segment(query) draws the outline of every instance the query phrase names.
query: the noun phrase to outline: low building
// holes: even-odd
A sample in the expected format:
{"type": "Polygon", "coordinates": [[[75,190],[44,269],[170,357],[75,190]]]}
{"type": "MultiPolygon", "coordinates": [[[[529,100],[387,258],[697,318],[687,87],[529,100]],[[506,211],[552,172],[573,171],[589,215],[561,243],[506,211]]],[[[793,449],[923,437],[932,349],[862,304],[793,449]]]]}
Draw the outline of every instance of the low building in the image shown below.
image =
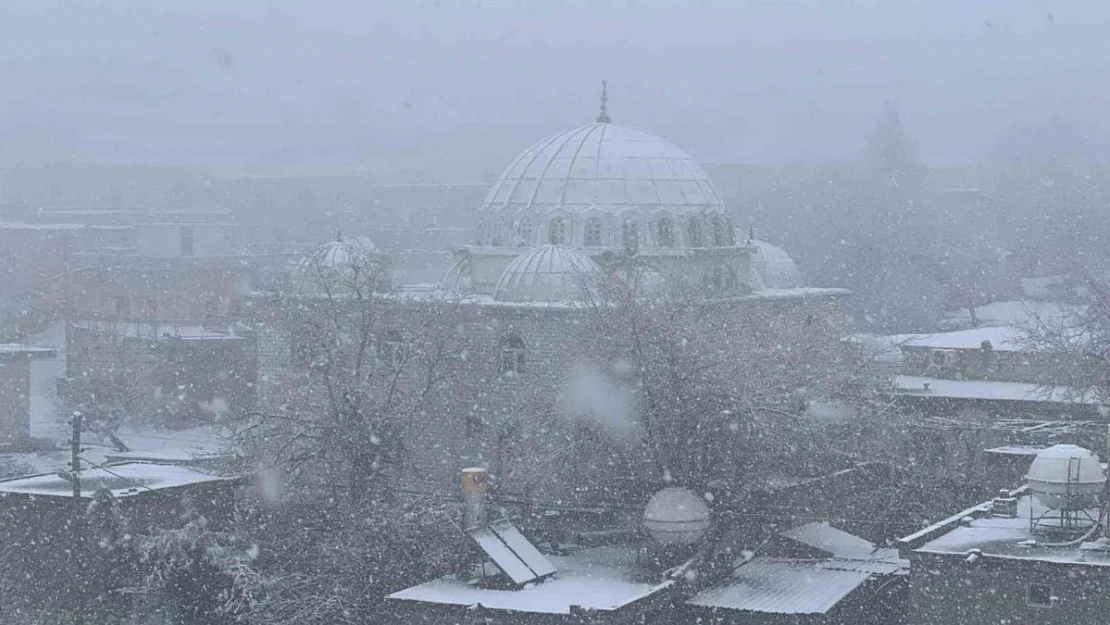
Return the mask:
{"type": "MultiPolygon", "coordinates": [[[[1103,515],[1093,497],[1077,505],[1060,505],[1055,498],[1037,492],[1036,483],[1003,493],[995,499],[978,504],[899,540],[897,546],[910,563],[909,622],[913,625],[947,625],[953,623],[1066,623],[1070,625],[1103,624],[1110,609],[1110,541],[1100,520],[1103,515]]],[[[1081,485],[1079,470],[1070,484],[1081,485]]],[[[1095,490],[1102,490],[1103,477],[1094,483],[1095,490]]]]}
{"type": "Polygon", "coordinates": [[[56,357],[56,351],[49,348],[10,343],[0,343],[0,448],[12,448],[22,446],[29,442],[30,434],[31,370],[31,360],[42,359],[50,359],[56,357]]]}

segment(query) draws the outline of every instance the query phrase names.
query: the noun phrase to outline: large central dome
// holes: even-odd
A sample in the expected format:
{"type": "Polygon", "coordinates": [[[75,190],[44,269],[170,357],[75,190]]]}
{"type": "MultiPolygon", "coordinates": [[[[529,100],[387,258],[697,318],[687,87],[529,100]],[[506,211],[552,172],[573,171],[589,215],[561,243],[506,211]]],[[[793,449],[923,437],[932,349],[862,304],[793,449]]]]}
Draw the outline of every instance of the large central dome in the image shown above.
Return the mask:
{"type": "Polygon", "coordinates": [[[527,247],[550,243],[576,247],[621,248],[634,239],[638,247],[702,247],[731,245],[723,203],[705,171],[689,154],[658,136],[608,123],[596,123],[545,138],[520,154],[501,175],[478,212],[477,244],[501,247],[527,247]]]}

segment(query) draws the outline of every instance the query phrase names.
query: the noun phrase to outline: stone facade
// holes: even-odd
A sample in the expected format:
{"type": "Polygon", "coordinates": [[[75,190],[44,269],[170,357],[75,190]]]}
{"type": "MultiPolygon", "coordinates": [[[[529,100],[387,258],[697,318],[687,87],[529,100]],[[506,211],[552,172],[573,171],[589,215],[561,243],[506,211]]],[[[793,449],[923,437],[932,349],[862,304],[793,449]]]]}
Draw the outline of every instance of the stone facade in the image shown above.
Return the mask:
{"type": "MultiPolygon", "coordinates": [[[[460,468],[476,464],[489,466],[499,479],[503,492],[557,495],[568,487],[586,490],[594,475],[611,469],[596,465],[599,458],[617,457],[618,450],[605,451],[606,444],[620,446],[619,442],[594,441],[595,447],[568,449],[568,439],[582,425],[567,417],[562,407],[571,379],[581,367],[605,365],[594,346],[584,343],[591,312],[583,307],[512,305],[485,301],[459,303],[449,312],[450,352],[442,365],[445,382],[429,396],[419,423],[410,428],[404,445],[414,478],[426,486],[453,491],[460,468]],[[523,355],[522,364],[504,343],[507,337],[519,337],[523,355]]],[[[740,360],[747,352],[765,354],[805,335],[809,343],[829,348],[815,353],[813,366],[829,364],[841,330],[843,292],[799,290],[788,297],[747,296],[705,304],[699,328],[690,328],[720,349],[733,351],[740,360]]],[[[258,359],[258,400],[261,411],[278,412],[288,409],[289,391],[309,383],[308,367],[295,359],[297,331],[281,311],[296,307],[296,302],[253,298],[248,305],[258,359]]],[[[403,301],[383,314],[378,332],[407,331],[430,304],[403,301]]],[[[405,371],[405,384],[421,384],[421,371],[405,371]]],[[[632,465],[620,470],[637,470],[632,465]]]]}

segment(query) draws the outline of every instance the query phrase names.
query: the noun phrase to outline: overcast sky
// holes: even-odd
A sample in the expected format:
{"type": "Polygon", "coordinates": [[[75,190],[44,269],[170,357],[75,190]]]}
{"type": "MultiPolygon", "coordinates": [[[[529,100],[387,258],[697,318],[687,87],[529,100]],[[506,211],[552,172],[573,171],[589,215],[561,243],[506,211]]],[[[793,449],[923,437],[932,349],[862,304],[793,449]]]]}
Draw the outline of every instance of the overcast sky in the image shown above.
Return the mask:
{"type": "Polygon", "coordinates": [[[894,101],[927,160],[936,163],[970,161],[1013,124],[1054,121],[1097,130],[1110,107],[1110,2],[928,0],[924,2],[664,2],[525,1],[251,0],[1,0],[0,10],[0,159],[50,158],[346,169],[461,161],[501,163],[546,133],[589,122],[596,114],[598,81],[609,78],[613,120],[665,136],[707,162],[794,161],[852,157],[886,101],[894,101]]]}

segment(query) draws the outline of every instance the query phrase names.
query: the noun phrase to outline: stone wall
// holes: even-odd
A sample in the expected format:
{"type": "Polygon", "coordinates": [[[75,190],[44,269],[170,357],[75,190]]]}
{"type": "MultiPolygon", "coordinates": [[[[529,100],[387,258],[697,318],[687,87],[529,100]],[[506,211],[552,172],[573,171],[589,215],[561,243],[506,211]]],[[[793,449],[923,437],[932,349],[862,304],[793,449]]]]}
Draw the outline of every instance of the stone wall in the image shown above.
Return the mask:
{"type": "MultiPolygon", "coordinates": [[[[504,492],[527,493],[534,496],[562,496],[567,488],[585,491],[603,472],[644,470],[644,459],[622,457],[622,434],[585,440],[575,435],[590,425],[568,417],[561,405],[570,381],[580,369],[601,366],[595,345],[589,344],[583,330],[589,322],[589,311],[563,307],[462,304],[448,314],[449,353],[437,375],[446,376],[406,429],[406,461],[415,487],[457,489],[457,472],[462,467],[477,464],[490,466],[504,492]],[[526,346],[522,371],[502,372],[501,339],[518,336],[526,346]]],[[[690,329],[714,349],[735,351],[735,358],[773,359],[797,348],[815,350],[800,361],[815,372],[832,364],[842,327],[842,298],[841,294],[800,293],[793,297],[748,296],[706,305],[699,328],[690,329]]],[[[263,411],[288,412],[290,392],[309,383],[306,367],[296,362],[293,346],[298,334],[281,310],[294,303],[254,298],[249,304],[257,353],[259,406],[263,411]]],[[[405,333],[422,313],[420,304],[399,305],[384,315],[380,333],[395,329],[405,333]]],[[[420,385],[424,372],[417,367],[404,373],[404,384],[420,385]]],[[[812,372],[803,371],[790,374],[805,376],[812,372]]]]}

